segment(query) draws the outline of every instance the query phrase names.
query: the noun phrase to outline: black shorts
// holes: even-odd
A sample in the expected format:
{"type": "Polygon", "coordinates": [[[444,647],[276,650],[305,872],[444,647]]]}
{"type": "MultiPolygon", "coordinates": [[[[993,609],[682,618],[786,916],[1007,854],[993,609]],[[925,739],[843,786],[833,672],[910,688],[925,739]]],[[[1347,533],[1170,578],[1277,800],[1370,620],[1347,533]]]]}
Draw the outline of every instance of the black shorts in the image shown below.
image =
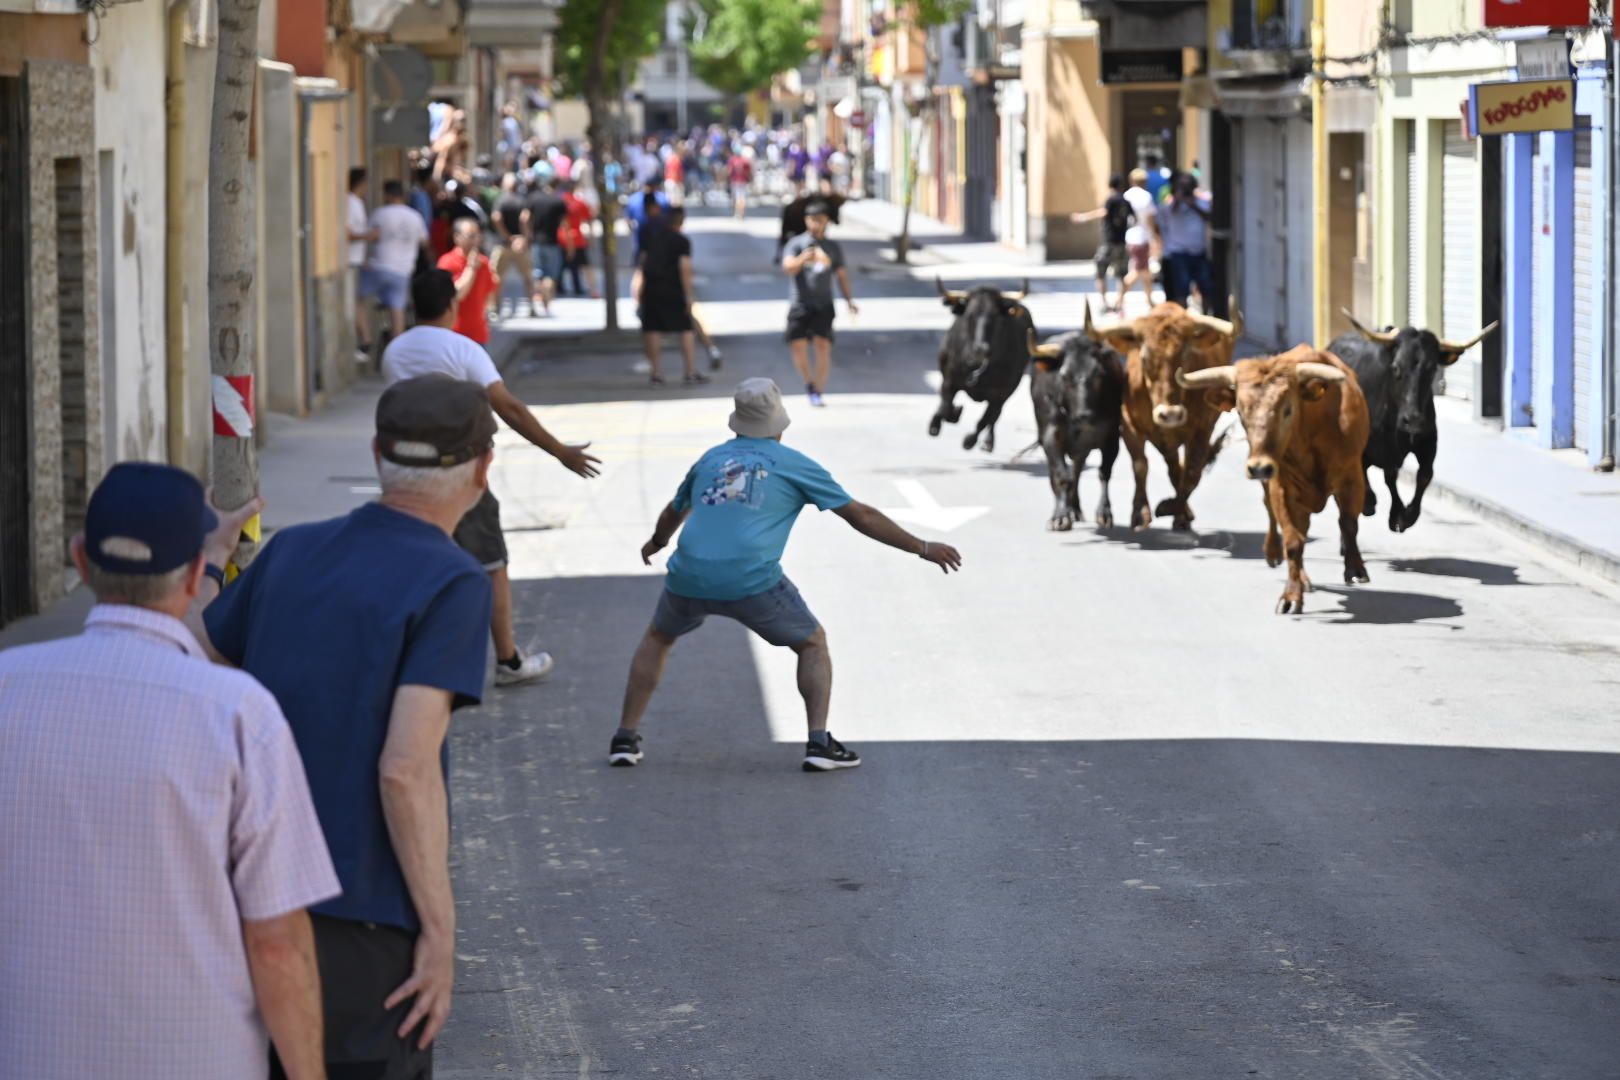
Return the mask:
{"type": "Polygon", "coordinates": [[[833,325],[836,310],[831,304],[821,305],[793,304],[790,308],[787,325],[786,338],[788,342],[818,338],[834,341],[833,325]]]}
{"type": "Polygon", "coordinates": [[[693,329],[688,305],[683,291],[672,292],[644,285],[639,312],[643,332],[658,333],[684,333],[693,329]]]}
{"type": "Polygon", "coordinates": [[[487,488],[478,502],[459,522],[453,534],[454,541],[477,560],[486,571],[500,570],[508,564],[508,554],[500,521],[499,502],[487,488]]]}
{"type": "Polygon", "coordinates": [[[1127,246],[1122,242],[1105,241],[1096,252],[1095,261],[1095,269],[1097,278],[1107,278],[1111,274],[1115,277],[1122,278],[1126,276],[1129,265],[1129,252],[1127,246]]]}
{"type": "MultiPolygon", "coordinates": [[[[329,1080],[433,1080],[433,1049],[419,1050],[420,1026],[405,1040],[396,1033],[414,1004],[411,998],[386,1011],[382,1004],[413,972],[416,934],[405,929],[311,914],[322,992],[326,1064],[329,1080]]],[[[285,1073],[272,1049],[270,1080],[285,1080],[285,1073]]]]}

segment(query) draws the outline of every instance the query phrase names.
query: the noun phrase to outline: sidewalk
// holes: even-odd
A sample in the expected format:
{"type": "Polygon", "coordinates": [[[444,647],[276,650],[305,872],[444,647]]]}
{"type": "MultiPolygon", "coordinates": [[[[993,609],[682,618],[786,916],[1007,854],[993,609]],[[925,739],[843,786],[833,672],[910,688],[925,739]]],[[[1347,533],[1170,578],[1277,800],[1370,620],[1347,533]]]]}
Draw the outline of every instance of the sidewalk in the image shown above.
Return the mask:
{"type": "MultiPolygon", "coordinates": [[[[1030,278],[1066,278],[1090,272],[1090,261],[1046,262],[1027,252],[992,241],[980,241],[967,238],[959,230],[913,210],[910,222],[913,245],[908,264],[915,267],[1025,267],[1030,278]]],[[[903,210],[899,205],[877,199],[845,202],[840,211],[840,223],[863,227],[893,238],[900,232],[903,210]]],[[[894,248],[882,249],[882,261],[862,269],[904,271],[893,262],[894,248]]]]}
{"type": "MultiPolygon", "coordinates": [[[[1435,476],[1429,493],[1467,509],[1495,525],[1609,581],[1620,583],[1620,473],[1603,474],[1591,471],[1582,452],[1544,450],[1530,443],[1528,432],[1503,432],[1474,422],[1468,402],[1437,398],[1435,403],[1440,434],[1435,476]]],[[[1380,490],[1381,510],[1387,506],[1387,496],[1380,490]]]]}

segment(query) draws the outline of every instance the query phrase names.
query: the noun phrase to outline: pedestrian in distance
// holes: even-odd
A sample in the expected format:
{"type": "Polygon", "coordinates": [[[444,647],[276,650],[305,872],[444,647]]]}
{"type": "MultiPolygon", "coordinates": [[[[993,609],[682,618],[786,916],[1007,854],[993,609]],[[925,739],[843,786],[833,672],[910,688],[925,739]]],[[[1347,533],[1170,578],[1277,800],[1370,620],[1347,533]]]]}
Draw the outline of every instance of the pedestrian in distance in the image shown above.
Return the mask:
{"type": "Polygon", "coordinates": [[[551,312],[551,304],[557,293],[565,262],[565,255],[559,241],[559,233],[567,218],[567,204],[556,189],[556,180],[549,177],[541,180],[528,202],[530,246],[535,262],[533,299],[548,316],[551,312]]]}
{"type": "Polygon", "coordinates": [[[1173,183],[1170,201],[1158,210],[1155,220],[1164,253],[1163,277],[1166,300],[1187,307],[1192,289],[1197,288],[1205,314],[1213,313],[1214,300],[1213,265],[1207,253],[1208,222],[1210,207],[1208,193],[1198,190],[1196,177],[1186,173],[1178,173],[1173,183]]]}
{"type": "MultiPolygon", "coordinates": [[[[528,210],[518,190],[518,179],[515,173],[507,173],[502,180],[502,193],[495,203],[491,217],[498,241],[492,257],[494,273],[500,286],[504,285],[509,272],[516,271],[520,279],[522,291],[531,317],[538,313],[530,291],[533,268],[528,237],[528,210]]],[[[496,291],[498,301],[500,290],[499,286],[496,291]]]]}
{"type": "Polygon", "coordinates": [[[1129,265],[1127,238],[1130,229],[1137,221],[1135,209],[1125,196],[1126,184],[1124,177],[1116,174],[1109,179],[1110,193],[1103,206],[1094,210],[1071,215],[1071,221],[1078,224],[1099,220],[1103,222],[1103,240],[1095,255],[1095,269],[1098,295],[1103,301],[1105,313],[1122,312],[1127,288],[1126,281],[1129,265]],[[1119,282],[1117,297],[1112,302],[1108,298],[1108,280],[1111,273],[1119,282]]]}
{"type": "Polygon", "coordinates": [[[456,317],[451,329],[486,347],[490,338],[488,315],[498,300],[500,283],[481,247],[482,234],[477,222],[469,217],[455,221],[453,233],[454,247],[438,260],[438,268],[451,274],[456,288],[456,317]]]}
{"type": "Polygon", "coordinates": [[[411,277],[415,271],[418,256],[426,250],[429,240],[429,230],[423,225],[421,217],[405,203],[405,193],[400,181],[389,180],[383,186],[385,204],[372,213],[370,224],[371,233],[374,237],[370,257],[361,278],[361,303],[374,301],[387,307],[390,313],[392,336],[397,337],[405,332],[406,324],[406,307],[411,277]]]}
{"type": "Polygon", "coordinates": [[[348,243],[348,269],[346,291],[353,308],[353,319],[356,332],[357,358],[363,362],[370,360],[371,334],[369,313],[360,296],[360,281],[366,263],[368,244],[377,237],[371,226],[364,196],[367,180],[367,171],[363,168],[352,168],[349,172],[349,186],[346,204],[346,232],[348,243]]]}
{"type": "MultiPolygon", "coordinates": [[[[573,295],[580,297],[588,295],[593,299],[599,299],[600,295],[589,257],[590,224],[595,216],[595,209],[579,194],[577,182],[570,180],[560,184],[560,192],[567,208],[567,214],[559,235],[565,258],[565,274],[571,279],[573,295]]],[[[580,162],[576,160],[575,173],[581,170],[580,162]]]]}
{"type": "Polygon", "coordinates": [[[336,897],[340,888],[292,736],[274,697],[250,675],[214,665],[184,619],[200,600],[212,598],[246,520],[263,506],[257,499],[232,514],[215,516],[195,478],[166,464],[124,463],[111,468],[89,499],[82,532],[71,541],[72,560],[96,601],[79,636],[0,652],[0,942],[0,1076],[22,1080],[136,1076],[180,1080],[265,1076],[271,1042],[294,1078],[324,1078],[319,971],[307,907],[336,897]]]}
{"type": "Polygon", "coordinates": [[[822,407],[830,374],[835,314],[832,286],[836,280],[852,317],[858,314],[841,245],[827,237],[831,208],[825,201],[813,201],[805,207],[806,232],[788,241],[784,246],[780,266],[790,280],[790,304],[786,335],[795,367],[804,382],[811,406],[822,407]],[[816,366],[811,368],[810,351],[813,346],[816,366]]]}
{"type": "MultiPolygon", "coordinates": [[[[449,799],[443,753],[452,710],[478,702],[484,685],[485,638],[492,602],[490,582],[475,560],[451,542],[450,533],[485,490],[497,426],[484,391],[473,384],[435,375],[396,383],[383,392],[376,409],[373,453],[382,496],[338,518],[279,530],[243,574],[202,612],[207,644],[221,659],[254,676],[275,696],[288,720],[342,885],[342,897],[315,906],[313,920],[324,1001],[325,1059],[333,1075],[419,1080],[432,1076],[432,1045],[450,1013],[454,970],[455,913],[449,869],[449,799]]],[[[272,1061],[271,1080],[288,1073],[272,1061]]]]}
{"type": "Polygon", "coordinates": [[[771,264],[774,269],[780,265],[783,249],[789,240],[807,231],[806,209],[812,202],[819,202],[827,207],[830,225],[839,225],[842,205],[849,200],[834,192],[831,184],[823,183],[818,192],[795,198],[783,206],[780,223],[779,235],[771,264]]]}
{"type": "MultiPolygon", "coordinates": [[[[597,475],[599,459],[585,452],[590,444],[568,445],[549,434],[526,405],[511,393],[484,347],[452,330],[457,317],[456,284],[447,271],[436,269],[424,272],[413,281],[413,296],[419,319],[418,325],[388,346],[382,361],[383,377],[388,384],[427,375],[444,375],[474,384],[486,392],[496,415],[527,441],[556,458],[565,468],[586,479],[597,475]]],[[[490,574],[494,597],[490,625],[496,656],[495,680],[497,687],[515,686],[547,677],[555,662],[545,651],[525,655],[518,647],[515,636],[507,551],[500,519],[500,503],[487,488],[474,506],[453,529],[454,540],[490,574]]]]}
{"type": "Polygon", "coordinates": [[[663,333],[678,334],[684,365],[684,382],[688,385],[703,384],[710,380],[695,367],[694,323],[691,312],[693,300],[693,270],[691,241],[683,232],[685,213],[683,206],[675,206],[666,213],[662,224],[649,228],[638,261],[634,284],[643,334],[644,348],[650,367],[650,382],[654,387],[666,384],[660,372],[663,333]]]}
{"type": "Polygon", "coordinates": [[[1134,212],[1135,221],[1126,231],[1126,248],[1129,258],[1129,270],[1126,276],[1123,298],[1140,282],[1149,310],[1153,307],[1154,274],[1152,268],[1152,242],[1155,232],[1156,205],[1152,195],[1146,190],[1147,174],[1145,170],[1138,168],[1129,173],[1129,185],[1123,194],[1134,212]]]}
{"type": "Polygon", "coordinates": [[[798,685],[806,705],[808,732],[802,768],[813,773],[859,766],[861,757],[829,734],[828,725],[832,671],[827,635],[783,569],[780,561],[795,522],[805,505],[833,511],[865,536],[933,563],[946,572],[961,569],[962,555],[950,545],[918,539],[875,508],[853,500],[820,464],[780,442],[790,422],[777,385],[767,378],[752,378],[737,386],[729,426],[737,437],[708,451],[692,466],[640,552],[645,565],[680,532],[678,547],[669,560],[665,591],[632,660],[619,727],[611,739],[609,761],[614,766],[635,766],[643,760],[639,727],[676,641],[714,615],[736,620],[770,644],[791,649],[798,656],[798,685]]]}
{"type": "Polygon", "coordinates": [[[750,190],[754,178],[753,164],[739,146],[734,148],[727,164],[727,171],[735,219],[742,220],[746,217],[750,190]]]}
{"type": "Polygon", "coordinates": [[[656,185],[647,184],[631,195],[625,202],[625,216],[630,223],[632,243],[632,266],[639,259],[644,235],[648,223],[669,209],[669,203],[656,185]]]}

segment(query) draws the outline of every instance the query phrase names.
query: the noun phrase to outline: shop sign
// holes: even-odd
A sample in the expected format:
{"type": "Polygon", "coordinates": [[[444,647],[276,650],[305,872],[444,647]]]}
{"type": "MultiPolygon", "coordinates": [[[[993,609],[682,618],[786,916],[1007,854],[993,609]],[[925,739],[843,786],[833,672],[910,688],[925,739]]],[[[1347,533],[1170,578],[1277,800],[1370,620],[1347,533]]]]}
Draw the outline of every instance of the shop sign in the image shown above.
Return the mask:
{"type": "Polygon", "coordinates": [[[1538,26],[1563,27],[1585,27],[1591,23],[1591,0],[1484,0],[1484,26],[1488,28],[1538,26]]]}
{"type": "Polygon", "coordinates": [[[1517,76],[1521,79],[1534,80],[1567,79],[1571,77],[1570,54],[1570,43],[1567,37],[1561,37],[1517,42],[1515,46],[1517,76]]]}
{"type": "Polygon", "coordinates": [[[1183,53],[1180,49],[1158,50],[1119,50],[1107,49],[1101,53],[1101,82],[1106,85],[1150,83],[1179,83],[1182,78],[1183,53]]]}
{"type": "Polygon", "coordinates": [[[1575,128],[1575,86],[1568,79],[1475,84],[1470,91],[1470,109],[1474,122],[1471,127],[1479,136],[1488,136],[1541,131],[1569,131],[1575,128]]]}

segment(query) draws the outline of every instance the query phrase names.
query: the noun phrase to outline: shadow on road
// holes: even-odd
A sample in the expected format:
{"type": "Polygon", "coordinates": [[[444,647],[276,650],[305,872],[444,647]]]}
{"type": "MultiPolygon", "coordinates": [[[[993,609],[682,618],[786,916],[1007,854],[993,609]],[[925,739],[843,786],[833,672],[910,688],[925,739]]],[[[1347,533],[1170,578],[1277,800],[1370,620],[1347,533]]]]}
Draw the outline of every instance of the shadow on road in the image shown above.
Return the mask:
{"type": "Polygon", "coordinates": [[[1316,614],[1341,617],[1322,620],[1333,625],[1363,624],[1368,625],[1407,625],[1419,622],[1454,619],[1463,616],[1463,607],[1453,599],[1418,593],[1394,592],[1373,589],[1317,585],[1316,593],[1343,597],[1344,607],[1338,612],[1311,612],[1308,597],[1306,615],[1316,614]]]}
{"type": "Polygon", "coordinates": [[[1483,585],[1492,586],[1515,585],[1535,585],[1520,579],[1518,567],[1508,565],[1467,559],[1435,557],[1429,558],[1390,560],[1388,564],[1391,570],[1400,573],[1413,573],[1445,577],[1473,579],[1483,585]]]}
{"type": "MultiPolygon", "coordinates": [[[[1236,559],[1251,560],[1262,559],[1265,534],[1260,532],[1218,530],[1205,532],[1180,532],[1165,528],[1152,528],[1138,532],[1122,525],[1107,529],[1096,530],[1099,535],[1112,542],[1134,547],[1144,551],[1195,551],[1202,550],[1221,551],[1236,559]]],[[[1124,511],[1116,509],[1116,515],[1129,510],[1127,502],[1124,511]]]]}

